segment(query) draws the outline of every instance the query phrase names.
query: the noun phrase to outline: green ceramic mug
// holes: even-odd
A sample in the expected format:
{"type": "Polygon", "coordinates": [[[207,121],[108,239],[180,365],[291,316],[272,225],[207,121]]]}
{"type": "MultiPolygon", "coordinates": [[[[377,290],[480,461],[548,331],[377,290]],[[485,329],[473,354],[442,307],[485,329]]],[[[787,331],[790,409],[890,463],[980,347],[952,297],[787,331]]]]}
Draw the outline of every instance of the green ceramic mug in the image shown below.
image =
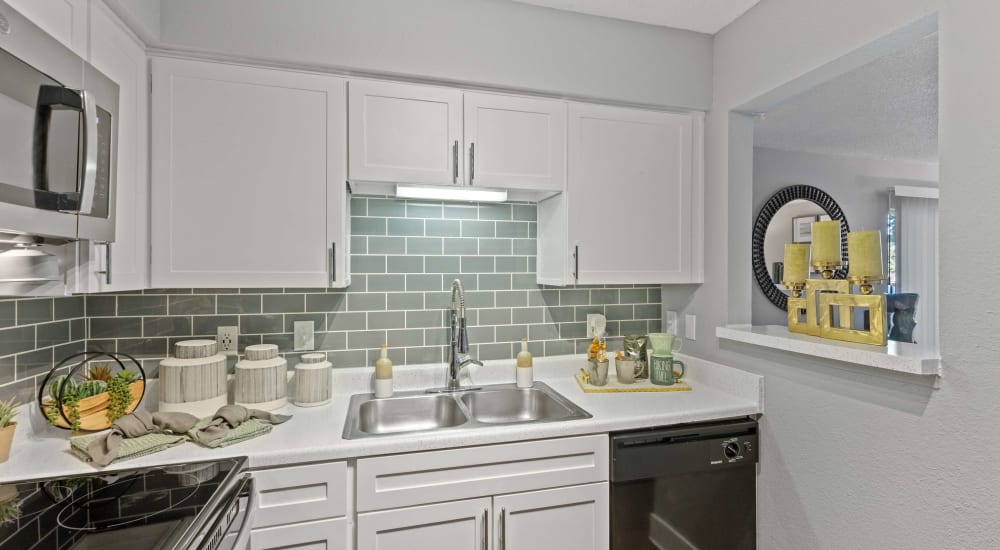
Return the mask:
{"type": "Polygon", "coordinates": [[[685,373],[685,366],[683,362],[674,359],[672,355],[660,355],[652,354],[650,357],[650,382],[656,385],[670,386],[683,377],[685,373]],[[675,366],[680,366],[680,374],[675,371],[675,366]]]}

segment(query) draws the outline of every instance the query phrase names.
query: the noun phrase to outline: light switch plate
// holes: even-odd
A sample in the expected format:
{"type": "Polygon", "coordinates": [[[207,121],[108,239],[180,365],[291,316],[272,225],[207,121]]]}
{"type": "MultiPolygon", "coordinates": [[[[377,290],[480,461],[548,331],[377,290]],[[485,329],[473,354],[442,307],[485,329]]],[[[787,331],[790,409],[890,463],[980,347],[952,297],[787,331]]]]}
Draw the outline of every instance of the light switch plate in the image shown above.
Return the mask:
{"type": "Polygon", "coordinates": [[[605,316],[601,314],[587,314],[587,338],[601,337],[605,336],[607,320],[605,316]]]}
{"type": "Polygon", "coordinates": [[[693,314],[687,314],[685,317],[685,338],[692,340],[696,340],[696,316],[693,314]]]}
{"type": "Polygon", "coordinates": [[[293,347],[294,351],[306,351],[315,349],[314,334],[314,321],[296,321],[293,323],[294,333],[294,338],[293,347]]]}
{"type": "Polygon", "coordinates": [[[679,334],[678,333],[678,312],[674,311],[666,311],[666,331],[675,335],[679,334]]]}

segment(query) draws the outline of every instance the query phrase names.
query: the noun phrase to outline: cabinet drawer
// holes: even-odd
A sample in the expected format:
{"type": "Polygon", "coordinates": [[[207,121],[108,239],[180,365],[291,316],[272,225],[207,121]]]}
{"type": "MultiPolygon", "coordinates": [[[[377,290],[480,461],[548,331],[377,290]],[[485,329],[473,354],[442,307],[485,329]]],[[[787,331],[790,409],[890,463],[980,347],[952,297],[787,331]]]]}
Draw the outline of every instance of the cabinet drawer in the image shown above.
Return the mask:
{"type": "Polygon", "coordinates": [[[255,471],[254,475],[258,496],[258,504],[254,522],[254,528],[337,517],[346,515],[348,494],[346,462],[341,462],[329,463],[255,471]]]}
{"type": "Polygon", "coordinates": [[[357,462],[357,508],[360,512],[532,490],[604,481],[608,481],[608,440],[606,435],[589,436],[437,451],[362,459],[357,462]]]}
{"type": "Polygon", "coordinates": [[[347,535],[348,527],[346,517],[337,519],[298,523],[262,529],[252,530],[250,546],[250,550],[305,549],[344,550],[349,549],[347,535]]]}

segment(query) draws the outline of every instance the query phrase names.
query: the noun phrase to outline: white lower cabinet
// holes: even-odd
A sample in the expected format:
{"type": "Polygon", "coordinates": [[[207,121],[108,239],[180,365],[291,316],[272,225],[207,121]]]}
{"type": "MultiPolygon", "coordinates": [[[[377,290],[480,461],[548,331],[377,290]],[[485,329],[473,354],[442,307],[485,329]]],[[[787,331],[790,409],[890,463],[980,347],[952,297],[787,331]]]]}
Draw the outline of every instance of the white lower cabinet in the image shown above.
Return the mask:
{"type": "Polygon", "coordinates": [[[515,550],[607,550],[609,546],[608,440],[606,435],[586,436],[454,449],[360,459],[357,465],[357,549],[362,550],[408,549],[515,550]]]}
{"type": "Polygon", "coordinates": [[[359,514],[357,524],[358,550],[564,550],[607,550],[609,546],[609,504],[608,483],[581,485],[485,498],[473,499],[359,514]]]}
{"type": "Polygon", "coordinates": [[[316,550],[348,550],[349,546],[347,517],[309,522],[299,523],[261,529],[252,530],[250,546],[251,550],[275,550],[279,549],[316,550]]]}
{"type": "Polygon", "coordinates": [[[493,499],[496,532],[494,549],[500,550],[607,550],[609,546],[609,491],[608,482],[568,487],[498,496],[493,499]]]}
{"type": "Polygon", "coordinates": [[[341,461],[261,470],[254,472],[257,503],[254,514],[251,535],[251,550],[287,549],[307,549],[348,550],[353,546],[348,515],[350,489],[346,462],[341,461]]]}
{"type": "Polygon", "coordinates": [[[399,509],[358,514],[357,527],[358,550],[488,550],[490,542],[488,533],[491,514],[491,498],[480,498],[399,509]]]}

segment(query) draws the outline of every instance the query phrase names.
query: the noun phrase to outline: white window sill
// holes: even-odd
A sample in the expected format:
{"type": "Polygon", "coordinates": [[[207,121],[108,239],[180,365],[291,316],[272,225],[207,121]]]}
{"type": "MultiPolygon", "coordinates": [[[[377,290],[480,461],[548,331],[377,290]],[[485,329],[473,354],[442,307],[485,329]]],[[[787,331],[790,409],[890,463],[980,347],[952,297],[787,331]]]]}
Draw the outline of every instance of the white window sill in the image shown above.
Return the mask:
{"type": "Polygon", "coordinates": [[[919,344],[910,344],[891,341],[884,347],[844,342],[789,332],[786,326],[770,325],[759,326],[743,325],[718,326],[715,333],[718,338],[796,353],[882,369],[919,375],[941,376],[941,362],[939,350],[919,344]]]}

